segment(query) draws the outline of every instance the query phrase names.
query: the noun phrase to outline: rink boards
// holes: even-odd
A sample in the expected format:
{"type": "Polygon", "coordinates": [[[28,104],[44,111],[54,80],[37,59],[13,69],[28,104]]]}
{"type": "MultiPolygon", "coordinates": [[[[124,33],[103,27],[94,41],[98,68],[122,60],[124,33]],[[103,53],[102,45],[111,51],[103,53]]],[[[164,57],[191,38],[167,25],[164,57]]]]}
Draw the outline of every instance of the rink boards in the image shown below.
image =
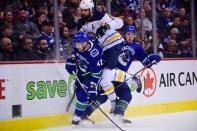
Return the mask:
{"type": "MultiPolygon", "coordinates": [[[[66,106],[71,97],[73,92],[72,87],[74,81],[64,69],[65,63],[45,62],[47,63],[39,62],[25,62],[21,63],[8,63],[0,64],[0,130],[2,131],[11,130],[17,127],[19,131],[37,129],[62,125],[69,124],[73,110],[73,105],[71,108],[70,112],[66,114],[66,106]]],[[[143,81],[144,90],[140,95],[134,91],[132,93],[133,97],[129,107],[126,113],[126,117],[134,117],[154,114],[175,112],[189,110],[197,110],[197,94],[196,96],[197,88],[197,59],[184,59],[179,60],[172,59],[168,60],[163,60],[158,64],[149,69],[145,69],[139,73],[143,81]]],[[[134,62],[130,68],[129,73],[133,74],[144,67],[138,62],[134,62]]],[[[93,119],[98,120],[104,119],[98,111],[93,115],[93,119]]],[[[105,103],[102,107],[106,112],[109,110],[109,103],[105,103]]]]}

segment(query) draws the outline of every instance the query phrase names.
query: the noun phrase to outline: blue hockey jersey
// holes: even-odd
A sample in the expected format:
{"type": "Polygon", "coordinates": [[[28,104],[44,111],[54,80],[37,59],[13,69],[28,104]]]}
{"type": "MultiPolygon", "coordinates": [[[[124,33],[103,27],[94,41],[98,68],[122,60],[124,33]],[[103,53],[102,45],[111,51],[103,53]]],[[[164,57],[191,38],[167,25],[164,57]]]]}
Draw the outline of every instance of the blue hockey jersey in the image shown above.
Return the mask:
{"type": "Polygon", "coordinates": [[[102,74],[102,50],[100,46],[96,44],[95,44],[90,41],[90,43],[91,47],[87,50],[83,52],[79,52],[75,47],[74,50],[74,54],[77,60],[76,64],[77,68],[77,74],[79,77],[80,78],[84,79],[84,77],[87,81],[87,79],[91,82],[98,83],[99,80],[102,74]]]}
{"type": "Polygon", "coordinates": [[[132,62],[132,61],[137,60],[141,62],[143,62],[143,61],[148,55],[145,51],[141,45],[135,42],[131,43],[125,42],[123,48],[122,47],[121,52],[118,58],[118,62],[117,67],[118,68],[126,72],[127,72],[132,62]]]}

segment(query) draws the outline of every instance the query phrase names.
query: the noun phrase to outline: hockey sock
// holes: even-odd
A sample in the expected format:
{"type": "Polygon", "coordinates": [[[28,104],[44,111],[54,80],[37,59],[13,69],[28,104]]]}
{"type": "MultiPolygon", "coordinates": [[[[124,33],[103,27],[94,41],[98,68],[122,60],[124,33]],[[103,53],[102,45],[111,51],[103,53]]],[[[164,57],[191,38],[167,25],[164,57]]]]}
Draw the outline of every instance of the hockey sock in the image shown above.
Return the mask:
{"type": "Polygon", "coordinates": [[[75,111],[75,115],[80,116],[83,114],[86,109],[88,105],[87,102],[81,102],[77,100],[76,103],[75,111]]]}
{"type": "Polygon", "coordinates": [[[126,101],[122,100],[118,100],[118,101],[115,108],[114,113],[115,114],[125,115],[124,114],[124,113],[127,108],[129,103],[126,101]]]}

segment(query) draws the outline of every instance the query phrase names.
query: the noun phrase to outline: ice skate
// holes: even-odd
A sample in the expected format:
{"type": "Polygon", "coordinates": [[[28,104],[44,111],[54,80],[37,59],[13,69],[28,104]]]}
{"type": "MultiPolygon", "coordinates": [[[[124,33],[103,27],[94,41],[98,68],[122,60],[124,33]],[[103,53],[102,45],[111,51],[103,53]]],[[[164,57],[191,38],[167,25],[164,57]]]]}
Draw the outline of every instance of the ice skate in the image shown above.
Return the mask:
{"type": "Polygon", "coordinates": [[[74,127],[77,126],[88,127],[92,127],[93,126],[95,122],[87,117],[88,116],[77,117],[79,116],[74,116],[73,121],[72,119],[72,124],[74,127]]]}
{"type": "Polygon", "coordinates": [[[79,125],[81,118],[77,116],[74,116],[72,122],[71,122],[73,126],[75,126],[79,125]]]}
{"type": "Polygon", "coordinates": [[[87,115],[83,115],[82,117],[81,115],[81,120],[83,123],[87,123],[88,124],[89,122],[89,125],[94,125],[96,123],[94,121],[90,119],[87,115]]]}
{"type": "Polygon", "coordinates": [[[115,122],[118,124],[125,126],[129,126],[133,123],[129,120],[127,119],[124,119],[122,115],[118,114],[114,114],[113,117],[115,122]]]}

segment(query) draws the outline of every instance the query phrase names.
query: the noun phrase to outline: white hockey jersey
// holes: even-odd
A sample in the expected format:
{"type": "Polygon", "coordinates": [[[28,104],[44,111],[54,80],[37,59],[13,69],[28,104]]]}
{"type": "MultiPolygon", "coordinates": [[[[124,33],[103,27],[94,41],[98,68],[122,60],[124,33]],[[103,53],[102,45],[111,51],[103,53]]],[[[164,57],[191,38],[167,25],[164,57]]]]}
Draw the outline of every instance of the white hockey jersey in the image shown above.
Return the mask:
{"type": "Polygon", "coordinates": [[[109,14],[105,13],[105,14],[102,19],[86,23],[86,24],[82,26],[81,31],[86,31],[84,32],[96,34],[97,29],[101,26],[102,23],[107,23],[110,27],[110,29],[106,31],[105,35],[103,37],[99,38],[98,39],[99,45],[102,47],[103,51],[104,51],[114,46],[123,42],[124,42],[124,40],[120,33],[119,33],[115,30],[118,29],[122,28],[123,24],[123,23],[122,19],[121,19],[117,17],[110,16],[109,14]]]}

